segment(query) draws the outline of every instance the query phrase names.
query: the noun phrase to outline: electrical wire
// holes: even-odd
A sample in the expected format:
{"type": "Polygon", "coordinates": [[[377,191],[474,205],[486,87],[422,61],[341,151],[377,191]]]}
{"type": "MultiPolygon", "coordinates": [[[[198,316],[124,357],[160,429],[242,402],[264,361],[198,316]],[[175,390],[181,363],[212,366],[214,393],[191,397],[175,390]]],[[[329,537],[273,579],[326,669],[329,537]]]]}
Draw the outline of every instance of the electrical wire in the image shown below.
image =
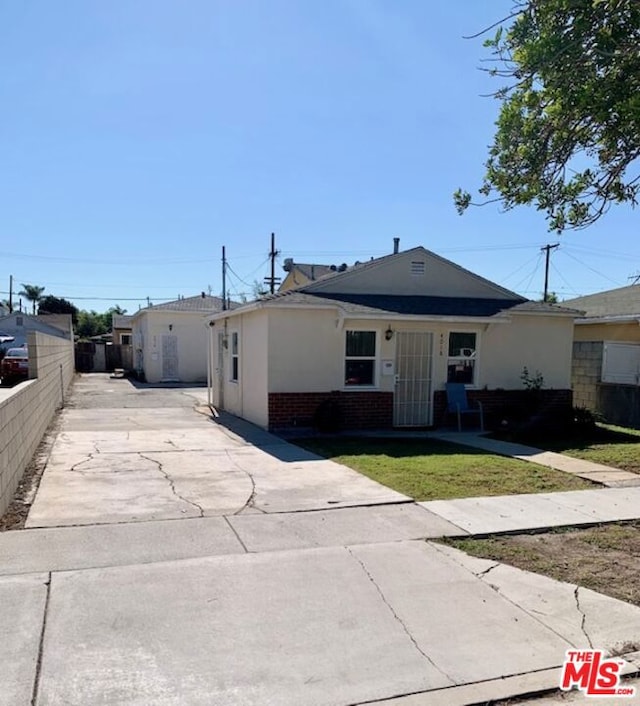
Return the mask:
{"type": "Polygon", "coordinates": [[[539,268],[542,259],[542,255],[541,251],[538,255],[536,263],[534,268],[530,275],[526,275],[522,280],[515,285],[514,290],[518,290],[521,284],[529,277],[529,280],[527,286],[527,291],[533,279],[539,268]]]}
{"type": "Polygon", "coordinates": [[[570,253],[565,251],[560,251],[565,253],[564,254],[596,274],[602,277],[617,286],[620,286],[619,282],[616,281],[599,271],[591,267],[574,256],[570,253]]]}

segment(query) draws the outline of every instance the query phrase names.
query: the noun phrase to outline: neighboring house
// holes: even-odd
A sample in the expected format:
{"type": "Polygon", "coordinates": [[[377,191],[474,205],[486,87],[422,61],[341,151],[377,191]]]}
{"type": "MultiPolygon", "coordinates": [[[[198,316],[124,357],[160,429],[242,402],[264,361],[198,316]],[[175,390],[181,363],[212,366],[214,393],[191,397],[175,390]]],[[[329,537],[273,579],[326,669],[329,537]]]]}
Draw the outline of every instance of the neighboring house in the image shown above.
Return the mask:
{"type": "Polygon", "coordinates": [[[132,345],[132,315],[124,315],[112,314],[112,341],[114,344],[127,345],[132,345]]]}
{"type": "Polygon", "coordinates": [[[562,304],[584,312],[584,317],[575,321],[573,356],[573,386],[575,403],[603,415],[608,421],[625,425],[640,426],[640,341],[640,285],[632,285],[569,300],[562,304]]]}
{"type": "Polygon", "coordinates": [[[523,390],[521,375],[525,366],[544,375],[543,396],[560,404],[571,403],[570,379],[574,310],[550,304],[535,304],[421,247],[372,260],[326,276],[303,287],[274,295],[210,317],[210,401],[215,405],[268,429],[310,425],[321,408],[336,404],[341,408],[345,428],[440,425],[445,419],[445,384],[448,380],[466,383],[470,397],[480,399],[495,409],[509,405],[511,390],[523,390]]]}
{"type": "Polygon", "coordinates": [[[142,309],[131,316],[134,366],[137,373],[149,383],[178,381],[185,382],[205,382],[207,378],[207,363],[208,317],[213,313],[221,311],[223,307],[222,299],[203,294],[153,306],[142,309]]]}
{"type": "Polygon", "coordinates": [[[283,292],[303,286],[318,280],[339,270],[343,272],[347,268],[346,264],[338,266],[334,265],[324,265],[295,263],[291,257],[284,260],[283,268],[287,274],[279,288],[278,292],[283,292]]]}
{"type": "MultiPolygon", "coordinates": [[[[71,319],[71,315],[49,315],[35,316],[20,312],[14,312],[0,318],[0,331],[14,337],[14,341],[10,343],[10,347],[20,347],[26,344],[28,333],[34,331],[61,338],[73,339],[73,331],[71,319]]],[[[8,344],[3,344],[6,349],[8,344]]]]}

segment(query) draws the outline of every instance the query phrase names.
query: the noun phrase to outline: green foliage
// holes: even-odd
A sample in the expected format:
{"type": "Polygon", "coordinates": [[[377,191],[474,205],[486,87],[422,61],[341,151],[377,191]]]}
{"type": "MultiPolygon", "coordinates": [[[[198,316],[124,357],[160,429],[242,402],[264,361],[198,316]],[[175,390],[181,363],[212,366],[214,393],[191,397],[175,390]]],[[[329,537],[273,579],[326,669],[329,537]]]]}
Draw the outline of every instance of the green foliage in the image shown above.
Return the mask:
{"type": "Polygon", "coordinates": [[[126,310],[116,305],[103,313],[98,313],[92,310],[91,311],[81,310],[78,313],[78,318],[75,330],[80,339],[87,339],[93,336],[105,334],[111,331],[112,327],[112,318],[113,314],[120,315],[126,314],[126,310]]]}
{"type": "Polygon", "coordinates": [[[544,386],[544,378],[540,371],[536,370],[535,374],[531,375],[526,365],[524,366],[520,377],[526,390],[531,391],[536,391],[541,390],[544,386]]]}
{"type": "Polygon", "coordinates": [[[63,298],[59,298],[52,295],[47,295],[40,300],[38,310],[40,314],[71,314],[74,326],[77,325],[79,310],[74,304],[63,298]]]}
{"type": "Polygon", "coordinates": [[[45,288],[36,285],[24,284],[20,285],[24,288],[17,295],[24,297],[29,301],[32,302],[32,313],[36,315],[36,306],[41,299],[45,288]]]}
{"type": "MultiPolygon", "coordinates": [[[[496,91],[494,97],[502,102],[480,192],[486,203],[497,201],[506,211],[524,203],[545,212],[550,230],[580,229],[594,223],[614,204],[627,203],[635,206],[640,188],[640,175],[637,170],[640,153],[640,3],[635,0],[515,0],[512,13],[505,21],[514,19],[509,28],[500,27],[494,37],[485,41],[495,67],[487,70],[491,75],[508,80],[507,84],[496,91]]],[[[460,189],[453,196],[459,213],[464,212],[472,202],[471,194],[460,189]]]]}

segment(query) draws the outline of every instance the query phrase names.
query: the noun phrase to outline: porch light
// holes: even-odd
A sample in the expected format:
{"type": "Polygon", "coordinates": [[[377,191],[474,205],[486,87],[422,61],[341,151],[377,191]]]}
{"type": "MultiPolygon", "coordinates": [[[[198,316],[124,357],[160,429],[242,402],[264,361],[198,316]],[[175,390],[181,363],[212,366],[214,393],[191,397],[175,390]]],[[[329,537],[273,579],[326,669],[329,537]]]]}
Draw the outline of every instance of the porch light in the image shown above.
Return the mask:
{"type": "Polygon", "coordinates": [[[389,341],[393,338],[394,332],[389,325],[386,331],[385,332],[385,341],[389,341]]]}

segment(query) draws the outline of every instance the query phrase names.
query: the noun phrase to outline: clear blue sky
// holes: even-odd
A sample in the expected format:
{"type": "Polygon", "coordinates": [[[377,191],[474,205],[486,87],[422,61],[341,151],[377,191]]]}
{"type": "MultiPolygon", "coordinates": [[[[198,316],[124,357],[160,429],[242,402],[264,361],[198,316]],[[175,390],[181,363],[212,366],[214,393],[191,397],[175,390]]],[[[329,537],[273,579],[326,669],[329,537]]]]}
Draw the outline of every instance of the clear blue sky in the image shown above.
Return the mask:
{"type": "MultiPolygon", "coordinates": [[[[535,299],[544,286],[540,246],[558,239],[547,232],[544,216],[528,208],[503,214],[493,205],[458,216],[451,201],[456,187],[477,188],[499,103],[483,96],[498,84],[477,69],[486,53],[480,39],[462,39],[503,16],[511,2],[395,0],[143,0],[63,0],[1,3],[0,21],[0,297],[6,297],[10,274],[16,283],[37,284],[83,308],[103,311],[117,303],[132,312],[147,301],[194,295],[203,290],[221,291],[221,245],[227,247],[232,297],[266,275],[270,232],[275,230],[281,260],[289,256],[301,262],[348,263],[391,252],[393,236],[401,237],[401,249],[422,245],[482,275],[535,299]]],[[[637,212],[622,206],[590,230],[561,236],[561,247],[552,257],[551,288],[565,298],[628,284],[637,271],[637,212]]]]}

